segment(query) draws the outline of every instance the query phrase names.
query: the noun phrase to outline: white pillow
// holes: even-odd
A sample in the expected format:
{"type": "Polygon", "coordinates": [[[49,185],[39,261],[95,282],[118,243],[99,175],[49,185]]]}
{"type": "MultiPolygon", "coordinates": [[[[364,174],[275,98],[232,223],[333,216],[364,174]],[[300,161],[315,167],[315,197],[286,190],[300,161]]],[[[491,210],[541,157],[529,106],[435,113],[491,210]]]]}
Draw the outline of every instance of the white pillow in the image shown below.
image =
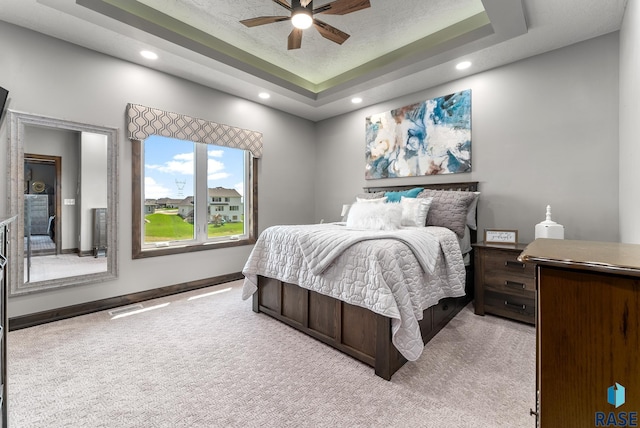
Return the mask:
{"type": "Polygon", "coordinates": [[[468,209],[466,222],[468,227],[474,230],[477,230],[476,217],[476,213],[477,205],[480,194],[480,192],[473,192],[475,196],[474,200],[473,200],[468,209]]]}
{"type": "Polygon", "coordinates": [[[348,214],[346,227],[356,229],[381,230],[395,230],[400,228],[402,216],[402,208],[400,204],[394,203],[378,203],[356,202],[351,207],[348,214]]]}
{"type": "Polygon", "coordinates": [[[408,198],[402,195],[400,203],[402,210],[401,226],[406,226],[425,227],[429,208],[433,199],[432,197],[424,198],[408,198]]]}
{"type": "Polygon", "coordinates": [[[364,198],[356,197],[356,202],[367,203],[386,203],[388,198],[385,195],[384,197],[378,198],[374,198],[370,199],[368,198],[364,198]]]}

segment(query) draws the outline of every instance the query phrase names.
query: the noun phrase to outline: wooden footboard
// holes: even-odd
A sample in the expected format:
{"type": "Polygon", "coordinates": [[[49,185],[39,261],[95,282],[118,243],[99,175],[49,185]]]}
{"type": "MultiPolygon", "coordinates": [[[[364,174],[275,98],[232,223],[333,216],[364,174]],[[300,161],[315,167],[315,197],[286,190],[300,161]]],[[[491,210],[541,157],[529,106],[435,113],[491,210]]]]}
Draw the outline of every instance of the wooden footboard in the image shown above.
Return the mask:
{"type": "MultiPolygon", "coordinates": [[[[368,310],[300,287],[296,285],[265,277],[258,276],[258,289],[253,296],[253,311],[267,314],[375,368],[375,374],[387,380],[407,361],[391,342],[391,319],[368,310]]],[[[469,296],[443,299],[439,304],[424,311],[424,316],[420,324],[424,344],[432,338],[471,300],[469,296]]]]}

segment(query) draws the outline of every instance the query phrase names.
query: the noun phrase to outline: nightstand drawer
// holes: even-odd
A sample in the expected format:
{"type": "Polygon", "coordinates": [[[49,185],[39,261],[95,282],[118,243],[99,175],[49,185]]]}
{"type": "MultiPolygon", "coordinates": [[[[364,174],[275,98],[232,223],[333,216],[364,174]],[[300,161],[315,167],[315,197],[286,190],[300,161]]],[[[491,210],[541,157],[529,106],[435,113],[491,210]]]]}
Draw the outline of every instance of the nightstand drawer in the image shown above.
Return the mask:
{"type": "Polygon", "coordinates": [[[487,274],[485,285],[484,283],[485,289],[493,292],[497,292],[510,295],[533,299],[535,298],[535,282],[534,278],[526,279],[528,278],[512,278],[506,279],[503,277],[493,277],[487,274]]]}
{"type": "MultiPolygon", "coordinates": [[[[522,277],[534,279],[535,269],[533,264],[526,264],[518,261],[516,257],[520,254],[512,251],[507,251],[495,250],[490,252],[485,252],[485,275],[492,273],[499,273],[511,277],[522,277]]],[[[535,285],[532,289],[535,290],[535,285]]]]}
{"type": "Polygon", "coordinates": [[[486,312],[530,323],[535,323],[535,298],[530,298],[503,293],[500,293],[486,290],[484,297],[484,308],[486,312]]]}

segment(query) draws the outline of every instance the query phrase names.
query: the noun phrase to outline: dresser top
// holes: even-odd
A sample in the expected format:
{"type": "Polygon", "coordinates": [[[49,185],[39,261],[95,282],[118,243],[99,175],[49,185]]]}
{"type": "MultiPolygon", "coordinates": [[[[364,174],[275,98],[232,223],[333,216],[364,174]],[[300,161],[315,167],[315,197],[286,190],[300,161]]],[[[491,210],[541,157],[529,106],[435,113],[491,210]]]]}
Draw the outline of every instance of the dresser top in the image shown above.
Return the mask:
{"type": "Polygon", "coordinates": [[[603,272],[622,273],[633,276],[640,276],[640,245],[606,242],[553,239],[537,239],[527,246],[518,258],[521,262],[535,263],[541,265],[548,265],[603,272]]]}
{"type": "Polygon", "coordinates": [[[527,244],[523,243],[512,244],[496,243],[488,243],[481,241],[482,242],[473,243],[472,246],[482,248],[491,248],[507,250],[520,250],[520,251],[524,250],[527,244]]]}

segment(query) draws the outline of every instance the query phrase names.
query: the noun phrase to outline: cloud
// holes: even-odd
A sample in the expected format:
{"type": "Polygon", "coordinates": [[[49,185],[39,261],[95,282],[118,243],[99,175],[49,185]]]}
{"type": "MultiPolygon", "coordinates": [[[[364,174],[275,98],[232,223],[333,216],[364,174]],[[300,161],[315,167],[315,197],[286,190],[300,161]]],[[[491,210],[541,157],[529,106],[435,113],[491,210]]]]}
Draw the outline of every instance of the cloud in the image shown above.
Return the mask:
{"type": "Polygon", "coordinates": [[[156,199],[166,197],[170,194],[171,190],[156,182],[153,178],[149,177],[145,177],[144,195],[145,199],[156,199]]]}
{"type": "Polygon", "coordinates": [[[214,173],[217,173],[224,170],[225,168],[225,164],[217,160],[209,158],[207,162],[207,171],[209,176],[214,173]]]}
{"type": "Polygon", "coordinates": [[[229,173],[223,172],[218,172],[220,173],[209,174],[208,176],[208,180],[221,180],[229,177],[230,175],[229,173]]]}
{"type": "Polygon", "coordinates": [[[171,174],[177,174],[193,176],[194,174],[194,155],[193,151],[188,153],[175,154],[172,159],[161,165],[154,165],[146,164],[145,168],[171,174]]]}

